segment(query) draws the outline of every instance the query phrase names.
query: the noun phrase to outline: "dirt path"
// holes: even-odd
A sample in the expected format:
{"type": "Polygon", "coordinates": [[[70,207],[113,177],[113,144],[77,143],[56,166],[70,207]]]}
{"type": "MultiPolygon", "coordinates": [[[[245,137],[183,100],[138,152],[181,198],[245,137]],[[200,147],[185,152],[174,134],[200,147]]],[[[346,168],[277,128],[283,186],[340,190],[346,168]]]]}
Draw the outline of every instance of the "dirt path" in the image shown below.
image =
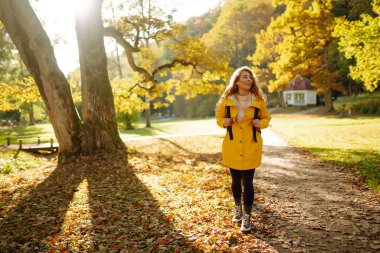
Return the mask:
{"type": "Polygon", "coordinates": [[[353,176],[349,176],[307,154],[290,147],[284,140],[270,130],[264,130],[263,137],[265,141],[264,150],[263,167],[257,171],[255,178],[255,194],[256,203],[254,209],[254,218],[260,223],[265,220],[274,226],[275,238],[269,238],[264,234],[259,236],[266,240],[280,252],[380,252],[380,208],[379,197],[360,187],[355,182],[353,176]]]}

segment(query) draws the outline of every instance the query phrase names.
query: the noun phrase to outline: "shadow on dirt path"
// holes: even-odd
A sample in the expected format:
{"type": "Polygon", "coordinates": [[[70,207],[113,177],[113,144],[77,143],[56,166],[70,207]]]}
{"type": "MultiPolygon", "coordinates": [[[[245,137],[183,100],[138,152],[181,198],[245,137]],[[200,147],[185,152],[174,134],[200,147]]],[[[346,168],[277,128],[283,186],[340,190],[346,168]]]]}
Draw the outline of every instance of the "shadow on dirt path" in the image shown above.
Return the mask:
{"type": "Polygon", "coordinates": [[[378,196],[356,185],[353,176],[348,175],[329,165],[305,153],[300,152],[288,146],[285,141],[270,130],[266,130],[264,138],[265,142],[263,164],[262,168],[257,171],[256,182],[257,202],[254,210],[257,219],[265,219],[275,225],[275,237],[269,240],[274,245],[280,245],[277,249],[281,252],[289,250],[291,252],[377,252],[380,248],[380,205],[378,196]],[[267,215],[269,209],[271,215],[267,215]]]}

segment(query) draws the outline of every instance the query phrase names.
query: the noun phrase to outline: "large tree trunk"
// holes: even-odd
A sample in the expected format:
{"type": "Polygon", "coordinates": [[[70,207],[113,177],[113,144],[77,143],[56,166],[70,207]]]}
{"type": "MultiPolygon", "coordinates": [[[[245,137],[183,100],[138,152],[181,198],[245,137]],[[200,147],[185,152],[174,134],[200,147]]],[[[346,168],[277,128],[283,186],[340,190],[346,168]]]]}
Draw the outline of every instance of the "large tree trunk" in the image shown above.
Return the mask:
{"type": "Polygon", "coordinates": [[[329,90],[325,92],[324,95],[325,108],[325,112],[331,112],[335,109],[333,107],[332,94],[331,90],[329,90]]]}
{"type": "Polygon", "coordinates": [[[104,46],[103,35],[103,26],[101,16],[101,12],[102,0],[93,0],[86,10],[86,14],[76,15],[76,31],[78,44],[81,73],[82,102],[83,106],[83,117],[82,150],[85,153],[91,153],[95,150],[100,149],[110,151],[125,147],[118,133],[115,111],[113,95],[107,71],[107,60],[104,46]]]}
{"type": "Polygon", "coordinates": [[[70,155],[75,154],[80,152],[80,137],[81,123],[74,105],[72,98],[69,84],[61,70],[58,67],[54,54],[53,48],[47,35],[29,3],[27,0],[0,0],[0,19],[13,41],[30,73],[34,78],[47,109],[49,119],[53,126],[55,134],[60,146],[60,154],[70,155]]]}

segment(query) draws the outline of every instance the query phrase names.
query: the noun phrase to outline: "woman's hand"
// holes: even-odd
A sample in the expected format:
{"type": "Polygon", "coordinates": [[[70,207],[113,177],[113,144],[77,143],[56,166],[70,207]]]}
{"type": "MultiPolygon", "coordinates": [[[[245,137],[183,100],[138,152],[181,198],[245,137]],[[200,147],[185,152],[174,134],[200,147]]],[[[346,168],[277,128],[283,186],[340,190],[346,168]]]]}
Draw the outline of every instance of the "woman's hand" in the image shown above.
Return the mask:
{"type": "Polygon", "coordinates": [[[252,121],[252,125],[257,128],[261,128],[260,120],[258,119],[253,119],[252,121]]]}
{"type": "Polygon", "coordinates": [[[223,122],[223,126],[226,127],[231,126],[233,123],[233,119],[229,118],[225,118],[223,122]]]}

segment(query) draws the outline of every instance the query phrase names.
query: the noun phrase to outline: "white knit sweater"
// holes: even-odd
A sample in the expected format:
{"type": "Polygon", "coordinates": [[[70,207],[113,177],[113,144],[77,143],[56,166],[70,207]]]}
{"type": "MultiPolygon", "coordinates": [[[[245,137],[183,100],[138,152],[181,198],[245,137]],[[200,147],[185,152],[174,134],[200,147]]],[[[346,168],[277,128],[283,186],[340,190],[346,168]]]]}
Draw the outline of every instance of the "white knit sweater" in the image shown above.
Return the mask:
{"type": "Polygon", "coordinates": [[[236,115],[236,120],[239,124],[241,122],[245,115],[245,113],[250,104],[252,103],[254,96],[253,94],[249,93],[249,94],[244,96],[240,96],[239,94],[232,95],[234,103],[238,110],[237,117],[236,115]]]}

